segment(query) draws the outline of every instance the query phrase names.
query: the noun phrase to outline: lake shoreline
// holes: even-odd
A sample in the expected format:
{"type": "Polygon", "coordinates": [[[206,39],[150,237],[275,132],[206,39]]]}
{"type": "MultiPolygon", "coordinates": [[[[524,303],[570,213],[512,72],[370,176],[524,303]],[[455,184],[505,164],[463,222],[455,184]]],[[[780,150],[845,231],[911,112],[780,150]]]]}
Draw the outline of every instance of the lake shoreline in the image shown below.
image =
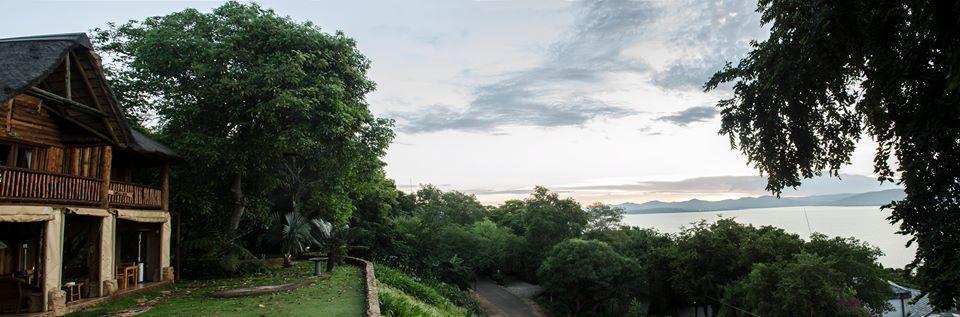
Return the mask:
{"type": "Polygon", "coordinates": [[[756,226],[774,226],[807,239],[814,233],[821,233],[831,237],[853,237],[880,249],[885,254],[878,259],[884,267],[901,268],[913,260],[917,245],[906,246],[909,236],[897,234],[898,226],[890,223],[887,219],[892,211],[888,209],[884,210],[877,206],[793,206],[786,207],[736,209],[728,210],[654,213],[636,214],[624,214],[622,224],[642,228],[651,228],[661,232],[674,234],[691,225],[702,220],[714,221],[720,218],[734,218],[739,222],[756,226]]]}

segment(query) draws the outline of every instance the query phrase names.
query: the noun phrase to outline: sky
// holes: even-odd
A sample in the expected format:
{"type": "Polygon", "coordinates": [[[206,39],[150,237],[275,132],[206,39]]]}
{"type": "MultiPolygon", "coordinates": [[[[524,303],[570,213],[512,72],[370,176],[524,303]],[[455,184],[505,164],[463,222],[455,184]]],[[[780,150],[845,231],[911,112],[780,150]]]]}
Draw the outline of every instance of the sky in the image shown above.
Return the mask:
{"type": "MultiPolygon", "coordinates": [[[[366,98],[374,114],[396,120],[397,137],[385,158],[387,175],[406,191],[424,184],[475,194],[484,204],[526,197],[534,185],[541,185],[585,203],[598,202],[611,203],[700,199],[710,200],[764,195],[764,181],[737,150],[732,149],[728,138],[717,133],[720,124],[715,102],[732,94],[728,87],[705,93],[700,86],[727,62],[735,62],[749,50],[749,41],[766,39],[768,28],[761,25],[755,1],[706,1],[690,0],[644,1],[615,0],[579,1],[259,1],[261,5],[298,21],[311,21],[327,32],[342,31],[357,41],[359,50],[372,61],[369,75],[378,88],[366,98]]],[[[13,14],[0,19],[0,37],[87,31],[94,28],[192,8],[208,12],[220,2],[160,1],[7,1],[4,7],[13,14]]],[[[894,187],[876,183],[872,175],[873,143],[865,136],[854,153],[851,164],[842,169],[843,179],[816,179],[783,194],[789,196],[870,191],[894,187]]]]}

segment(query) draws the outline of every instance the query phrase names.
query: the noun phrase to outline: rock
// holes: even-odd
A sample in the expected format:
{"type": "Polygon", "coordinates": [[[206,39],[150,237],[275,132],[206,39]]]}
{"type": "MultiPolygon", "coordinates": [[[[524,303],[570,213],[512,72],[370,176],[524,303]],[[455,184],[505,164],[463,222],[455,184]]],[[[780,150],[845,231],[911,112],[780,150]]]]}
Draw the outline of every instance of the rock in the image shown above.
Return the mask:
{"type": "Polygon", "coordinates": [[[49,296],[48,300],[49,310],[53,316],[63,316],[66,312],[66,292],[58,289],[59,290],[50,290],[48,296],[49,296]]]}
{"type": "Polygon", "coordinates": [[[292,290],[307,286],[316,285],[316,282],[310,281],[309,282],[289,283],[288,284],[260,286],[247,288],[234,289],[215,292],[211,294],[211,296],[221,298],[245,297],[250,296],[257,296],[269,294],[274,294],[278,292],[292,290]]]}
{"type": "Polygon", "coordinates": [[[115,294],[118,290],[117,280],[111,279],[103,282],[103,287],[104,295],[107,296],[115,294]]]}
{"type": "Polygon", "coordinates": [[[175,280],[174,272],[174,268],[172,267],[164,267],[162,270],[162,280],[165,281],[171,281],[171,282],[175,280]]]}

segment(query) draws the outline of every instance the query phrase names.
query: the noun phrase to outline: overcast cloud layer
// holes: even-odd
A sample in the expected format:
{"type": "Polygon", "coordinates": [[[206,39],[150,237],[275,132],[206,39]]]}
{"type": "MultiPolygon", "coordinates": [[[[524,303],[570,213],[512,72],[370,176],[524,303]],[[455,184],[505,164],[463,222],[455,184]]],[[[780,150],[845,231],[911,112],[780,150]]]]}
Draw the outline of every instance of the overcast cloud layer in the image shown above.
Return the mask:
{"type": "MultiPolygon", "coordinates": [[[[464,106],[441,104],[428,105],[415,111],[393,113],[401,120],[402,132],[415,133],[455,130],[474,132],[488,132],[503,126],[532,126],[549,127],[582,125],[596,118],[614,118],[644,113],[644,104],[639,100],[623,103],[604,100],[603,93],[618,81],[616,74],[628,73],[643,76],[648,83],[669,90],[699,90],[705,81],[726,62],[746,53],[747,41],[764,35],[750,1],[724,1],[712,2],[690,1],[661,2],[618,0],[576,1],[577,16],[569,30],[545,52],[543,62],[534,67],[504,73],[501,79],[475,87],[472,91],[472,99],[464,106]],[[659,70],[650,66],[642,49],[650,45],[666,46],[675,55],[673,60],[662,64],[659,70]],[[676,23],[680,21],[696,21],[692,23],[676,23]]],[[[717,113],[708,106],[698,106],[658,119],[681,126],[710,119],[717,113]]]]}
{"type": "MultiPolygon", "coordinates": [[[[358,48],[373,62],[369,74],[378,87],[367,99],[374,113],[397,120],[398,135],[387,156],[387,173],[403,190],[413,190],[420,184],[440,184],[443,188],[473,192],[486,204],[526,197],[533,185],[543,185],[586,203],[658,200],[717,199],[762,195],[763,181],[738,152],[730,148],[728,138],[717,134],[719,122],[715,101],[729,96],[729,91],[702,92],[702,84],[727,62],[736,62],[749,48],[750,40],[764,39],[768,31],[760,25],[755,0],[720,0],[636,1],[614,0],[556,1],[449,1],[445,0],[321,1],[262,1],[258,3],[299,21],[311,21],[327,32],[340,30],[357,41],[358,48]]],[[[0,21],[0,36],[80,32],[115,22],[123,22],[193,8],[209,12],[219,2],[58,2],[8,1],[5,8],[16,13],[0,21]]],[[[872,174],[872,143],[863,141],[844,173],[866,175],[872,174]]],[[[872,186],[872,176],[850,177],[842,181],[831,180],[830,190],[853,193],[872,186]]],[[[816,179],[801,189],[822,188],[816,179]]]]}

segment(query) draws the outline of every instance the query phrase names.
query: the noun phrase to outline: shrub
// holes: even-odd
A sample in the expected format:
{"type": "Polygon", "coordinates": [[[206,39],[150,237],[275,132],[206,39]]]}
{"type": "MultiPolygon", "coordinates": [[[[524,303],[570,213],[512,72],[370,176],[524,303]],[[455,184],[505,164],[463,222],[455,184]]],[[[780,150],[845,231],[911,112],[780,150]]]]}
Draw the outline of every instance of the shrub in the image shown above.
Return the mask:
{"type": "Polygon", "coordinates": [[[429,280],[424,282],[455,305],[466,309],[476,315],[483,315],[483,310],[479,303],[470,293],[459,288],[457,286],[445,283],[435,280],[429,280]]]}
{"type": "Polygon", "coordinates": [[[413,317],[430,316],[431,314],[416,304],[403,294],[396,291],[388,287],[380,288],[378,295],[381,314],[385,316],[396,317],[413,317]]]}
{"type": "Polygon", "coordinates": [[[424,302],[431,305],[441,306],[452,305],[452,302],[442,295],[436,290],[426,285],[420,283],[412,279],[412,278],[401,272],[378,264],[375,268],[375,274],[379,282],[388,285],[424,302]]]}

